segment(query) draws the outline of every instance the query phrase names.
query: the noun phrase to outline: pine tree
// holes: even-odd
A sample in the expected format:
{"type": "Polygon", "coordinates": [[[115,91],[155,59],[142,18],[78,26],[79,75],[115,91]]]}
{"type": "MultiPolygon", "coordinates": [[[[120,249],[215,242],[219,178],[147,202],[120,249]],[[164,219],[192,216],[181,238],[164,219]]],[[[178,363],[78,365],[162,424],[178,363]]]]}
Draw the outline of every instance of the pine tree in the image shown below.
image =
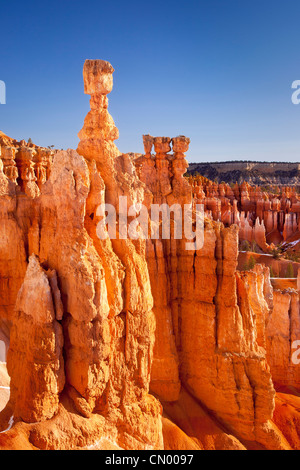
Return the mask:
{"type": "Polygon", "coordinates": [[[252,256],[251,256],[248,263],[248,267],[250,271],[253,270],[256,264],[256,261],[254,257],[252,256]]]}
{"type": "Polygon", "coordinates": [[[249,252],[251,251],[251,247],[250,243],[246,240],[244,240],[241,244],[241,251],[249,252]]]}
{"type": "Polygon", "coordinates": [[[251,245],[251,251],[255,253],[257,253],[257,246],[258,248],[256,241],[253,241],[251,245]]]}
{"type": "Polygon", "coordinates": [[[254,257],[252,256],[251,256],[248,261],[248,262],[245,263],[244,267],[244,271],[249,271],[253,270],[256,264],[256,261],[254,257]]]}
{"type": "Polygon", "coordinates": [[[270,267],[270,276],[271,278],[275,278],[276,277],[274,271],[272,267],[270,267]]]}
{"type": "Polygon", "coordinates": [[[295,278],[295,275],[293,265],[292,263],[289,263],[287,269],[286,277],[289,279],[294,278],[295,278]]]}

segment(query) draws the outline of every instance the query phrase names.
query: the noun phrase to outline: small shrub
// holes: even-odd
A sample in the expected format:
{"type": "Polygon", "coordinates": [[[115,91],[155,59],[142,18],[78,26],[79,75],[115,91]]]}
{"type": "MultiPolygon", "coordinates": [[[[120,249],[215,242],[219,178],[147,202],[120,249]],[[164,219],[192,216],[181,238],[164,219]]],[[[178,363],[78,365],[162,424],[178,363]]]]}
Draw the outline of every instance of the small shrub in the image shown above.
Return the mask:
{"type": "Polygon", "coordinates": [[[244,266],[244,271],[249,271],[253,270],[256,264],[256,261],[254,257],[252,256],[251,256],[248,261],[244,266]]]}
{"type": "Polygon", "coordinates": [[[240,247],[241,251],[249,252],[251,251],[251,247],[250,243],[246,240],[242,241],[242,242],[240,247]]]}

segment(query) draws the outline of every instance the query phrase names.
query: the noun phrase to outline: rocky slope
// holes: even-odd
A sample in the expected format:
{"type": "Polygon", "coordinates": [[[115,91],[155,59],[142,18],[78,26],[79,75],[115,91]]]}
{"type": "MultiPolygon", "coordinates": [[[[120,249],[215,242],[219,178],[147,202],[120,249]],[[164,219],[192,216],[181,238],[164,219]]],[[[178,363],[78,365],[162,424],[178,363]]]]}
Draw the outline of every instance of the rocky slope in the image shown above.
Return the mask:
{"type": "MultiPolygon", "coordinates": [[[[19,191],[2,171],[3,197],[8,207],[3,207],[3,219],[8,221],[6,244],[3,250],[1,279],[18,272],[23,278],[20,291],[4,289],[6,297],[11,294],[1,315],[10,331],[10,345],[7,362],[11,380],[11,398],[5,413],[13,415],[22,435],[30,432],[28,447],[48,448],[85,447],[109,435],[109,441],[115,441],[123,448],[162,448],[161,406],[148,392],[153,348],[155,323],[152,311],[153,301],[145,257],[145,243],[128,240],[99,240],[96,234],[98,219],[95,213],[100,202],[114,199],[119,193],[138,200],[144,193],[143,186],[134,173],[125,178],[121,172],[124,159],[113,142],[118,135],[107,109],[107,95],[112,89],[112,67],[106,62],[87,61],[84,70],[86,92],[91,93],[91,109],[81,133],[81,141],[78,151],[86,155],[86,159],[75,151],[60,152],[55,155],[49,179],[43,186],[40,194],[33,189],[37,186],[34,170],[31,176],[31,191],[26,191],[28,169],[36,170],[30,155],[26,158],[19,191]],[[4,260],[10,257],[9,243],[17,243],[19,250],[11,261],[11,272],[4,260]],[[76,422],[71,423],[68,412],[77,410],[76,422]],[[31,428],[30,423],[44,423],[51,422],[50,427],[35,425],[31,428]],[[61,433],[53,432],[52,426],[61,428],[61,433]]],[[[9,433],[2,434],[0,445],[6,447],[14,446],[9,433]]]]}
{"type": "MultiPolygon", "coordinates": [[[[47,158],[39,159],[44,150],[5,138],[1,143],[0,178],[0,289],[0,331],[8,346],[7,367],[10,378],[10,400],[0,415],[0,449],[228,449],[299,449],[299,414],[295,395],[300,389],[298,368],[291,360],[292,344],[299,334],[299,291],[273,292],[268,268],[259,265],[251,272],[238,272],[239,227],[206,217],[204,221],[204,240],[200,245],[185,245],[192,242],[189,234],[178,240],[175,219],[171,218],[170,237],[163,237],[161,226],[146,218],[146,226],[159,234],[156,238],[124,237],[124,229],[139,233],[130,214],[125,225],[121,223],[126,215],[121,196],[140,214],[142,205],[148,209],[151,203],[193,207],[195,200],[193,187],[183,176],[187,167],[185,156],[190,140],[183,136],[173,138],[144,136],[145,155],[120,154],[114,142],[119,135],[108,109],[107,94],[111,92],[113,67],[106,61],[86,61],[84,68],[85,92],[91,96],[91,109],[79,134],[80,140],[78,149],[47,154],[47,158]],[[104,203],[116,208],[116,238],[104,231],[99,206],[104,203]],[[98,237],[100,225],[106,236],[98,237]],[[150,155],[154,144],[156,158],[150,155]]],[[[195,212],[190,211],[190,219],[195,229],[195,212]]]]}

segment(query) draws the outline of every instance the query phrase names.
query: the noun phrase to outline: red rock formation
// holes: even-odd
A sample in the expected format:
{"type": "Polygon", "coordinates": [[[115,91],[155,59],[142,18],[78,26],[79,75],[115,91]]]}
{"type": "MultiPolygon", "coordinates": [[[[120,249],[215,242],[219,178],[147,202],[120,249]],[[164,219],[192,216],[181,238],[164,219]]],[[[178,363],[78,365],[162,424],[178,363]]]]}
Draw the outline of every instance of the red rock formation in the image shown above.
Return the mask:
{"type": "Polygon", "coordinates": [[[239,233],[244,230],[246,239],[255,240],[266,250],[264,227],[283,229],[298,200],[295,192],[285,190],[280,200],[267,199],[261,191],[246,184],[232,188],[202,179],[191,186],[183,176],[187,167],[185,156],[190,140],[183,136],[173,138],[144,136],[145,156],[120,154],[114,142],[118,137],[118,131],[108,111],[107,95],[112,89],[112,65],[103,61],[86,61],[84,68],[85,92],[91,95],[91,109],[79,134],[80,142],[77,150],[56,152],[52,163],[52,152],[0,135],[2,153],[0,163],[1,232],[0,253],[0,331],[9,338],[8,369],[11,379],[11,399],[0,417],[0,449],[77,449],[81,448],[116,449],[288,449],[298,447],[297,410],[293,408],[286,417],[281,401],[275,406],[275,390],[273,385],[298,387],[298,370],[290,362],[291,342],[299,336],[299,298],[297,292],[272,293],[268,269],[258,266],[251,272],[237,272],[239,233]],[[206,211],[203,246],[186,250],[187,239],[175,237],[175,216],[171,218],[171,237],[167,239],[132,239],[124,237],[133,216],[122,226],[121,221],[127,213],[119,198],[125,196],[138,213],[143,201],[148,208],[151,202],[185,205],[194,210],[191,219],[195,222],[195,202],[203,203],[206,211]],[[116,237],[108,236],[99,207],[102,203],[111,204],[116,208],[116,237]],[[287,432],[287,421],[292,416],[295,431],[287,432]],[[280,210],[281,218],[271,217],[269,212],[280,210]],[[99,226],[107,237],[99,237],[99,226]],[[156,155],[151,155],[153,144],[156,155]]]}
{"type": "Polygon", "coordinates": [[[238,184],[233,189],[225,183],[221,184],[214,183],[202,177],[197,176],[188,178],[191,186],[192,185],[194,201],[203,204],[207,215],[228,225],[235,223],[240,226],[240,240],[255,241],[264,253],[269,251],[269,244],[278,243],[289,240],[292,236],[300,231],[300,198],[294,189],[285,187],[281,188],[281,195],[278,188],[271,187],[269,191],[264,193],[260,187],[252,187],[248,183],[238,184]]]}
{"type": "MultiPolygon", "coordinates": [[[[63,390],[62,396],[68,397],[66,408],[73,407],[86,418],[93,412],[102,417],[102,427],[92,421],[84,442],[94,442],[101,428],[104,435],[106,426],[115,429],[116,439],[124,448],[151,448],[162,447],[161,418],[161,405],[148,394],[155,326],[152,310],[153,302],[145,256],[145,243],[128,240],[99,240],[96,234],[98,218],[94,211],[102,200],[115,201],[118,195],[128,195],[131,201],[144,200],[144,187],[135,174],[134,167],[126,157],[120,155],[113,142],[117,135],[107,110],[107,94],[110,90],[108,84],[112,82],[112,67],[103,61],[87,62],[84,69],[85,88],[91,95],[92,109],[81,132],[82,139],[78,149],[86,158],[73,151],[56,153],[49,179],[41,188],[41,196],[33,200],[25,185],[20,188],[22,198],[24,191],[30,203],[31,215],[19,214],[25,218],[23,225],[29,254],[35,253],[44,268],[49,270],[49,280],[40,267],[34,266],[47,285],[48,294],[53,300],[51,305],[63,327],[65,366],[60,357],[61,338],[59,330],[54,334],[51,328],[56,328],[56,323],[47,325],[42,313],[50,310],[39,282],[34,293],[41,299],[40,318],[31,313],[30,293],[26,282],[34,286],[30,264],[21,290],[23,302],[17,301],[17,312],[24,312],[24,320],[19,313],[14,315],[8,366],[12,379],[10,408],[16,418],[27,422],[44,421],[58,412],[57,419],[64,421],[65,411],[58,404],[58,394],[63,390]],[[22,402],[18,370],[22,355],[27,351],[28,358],[37,368],[40,360],[45,363],[42,353],[44,344],[39,343],[38,331],[44,338],[51,337],[48,348],[49,374],[55,369],[57,385],[51,383],[46,375],[37,381],[31,398],[26,388],[22,402]],[[22,339],[22,330],[32,329],[34,341],[25,345],[22,339]],[[46,402],[49,389],[53,394],[53,403],[46,402]],[[29,325],[26,321],[32,314],[34,319],[29,325]],[[61,377],[65,374],[65,384],[63,388],[61,377]],[[106,103],[102,107],[95,104],[106,103]]],[[[51,443],[51,426],[38,429],[39,436],[43,429],[43,439],[35,437],[35,446],[43,448],[55,447],[64,448],[63,437],[58,435],[55,443],[51,443]]],[[[70,425],[75,437],[70,447],[82,447],[76,433],[76,425],[70,425]]],[[[32,381],[28,367],[24,367],[24,383],[32,381]]]]}
{"type": "MultiPolygon", "coordinates": [[[[280,433],[273,429],[270,422],[274,408],[275,393],[266,359],[266,352],[259,347],[257,340],[257,326],[255,320],[255,313],[250,302],[250,288],[247,274],[238,276],[236,282],[236,268],[238,249],[238,233],[236,228],[225,229],[220,226],[209,223],[205,230],[205,246],[196,253],[185,252],[180,242],[174,243],[171,253],[166,242],[164,259],[169,259],[167,266],[173,267],[169,274],[169,281],[166,285],[170,291],[173,319],[173,324],[164,316],[156,315],[158,332],[165,330],[169,339],[162,342],[156,347],[154,362],[162,363],[168,359],[169,385],[166,384],[166,377],[162,377],[160,390],[156,371],[153,386],[155,392],[165,401],[174,401],[174,380],[177,376],[176,354],[170,345],[170,339],[175,335],[179,361],[179,375],[183,389],[187,390],[210,411],[236,436],[243,441],[250,440],[257,442],[268,448],[282,448],[280,433]],[[215,250],[218,256],[215,260],[215,250]]],[[[165,296],[161,288],[157,291],[153,282],[154,308],[156,312],[156,299],[165,296]]]]}
{"type": "Polygon", "coordinates": [[[182,389],[179,398],[176,402],[163,402],[164,408],[166,415],[163,421],[164,443],[166,449],[176,450],[180,449],[185,450],[246,450],[245,446],[234,436],[228,432],[219,424],[215,418],[208,413],[206,409],[189,394],[186,390],[182,389]]]}
{"type": "Polygon", "coordinates": [[[298,396],[288,394],[278,393],[276,397],[276,406],[274,414],[273,419],[277,426],[281,429],[283,434],[291,446],[295,450],[299,450],[300,446],[300,418],[299,413],[300,401],[300,397],[298,396]]]}
{"type": "Polygon", "coordinates": [[[0,328],[6,336],[9,336],[9,331],[18,291],[22,284],[25,274],[27,266],[24,240],[22,231],[18,222],[16,188],[15,184],[3,173],[3,164],[0,159],[0,195],[1,199],[0,212],[1,226],[0,249],[0,297],[1,301],[0,306],[0,328]]]}
{"type": "Polygon", "coordinates": [[[294,346],[294,342],[300,340],[300,325],[299,302],[299,293],[292,289],[285,291],[274,290],[274,307],[268,319],[266,337],[267,335],[267,357],[271,370],[273,382],[278,390],[291,390],[296,389],[300,390],[300,370],[299,365],[293,362],[293,355],[296,351],[294,346]]]}
{"type": "Polygon", "coordinates": [[[185,158],[185,153],[189,149],[190,139],[184,136],[179,136],[172,139],[168,137],[153,137],[146,134],[143,138],[145,150],[145,155],[136,159],[134,163],[140,178],[153,194],[154,202],[158,204],[167,203],[171,206],[174,204],[191,204],[192,196],[192,192],[187,180],[183,176],[186,172],[188,164],[185,158]],[[153,143],[156,154],[152,157],[151,152],[153,143]],[[170,154],[172,144],[174,153],[170,154]]]}
{"type": "Polygon", "coordinates": [[[56,319],[56,314],[52,294],[47,275],[40,266],[38,261],[33,254],[30,258],[25,278],[17,297],[16,310],[10,337],[10,345],[8,357],[8,372],[11,378],[11,395],[10,399],[14,410],[14,418],[27,422],[37,422],[52,418],[58,412],[59,396],[64,387],[64,363],[62,354],[63,344],[63,337],[62,328],[56,319]]]}

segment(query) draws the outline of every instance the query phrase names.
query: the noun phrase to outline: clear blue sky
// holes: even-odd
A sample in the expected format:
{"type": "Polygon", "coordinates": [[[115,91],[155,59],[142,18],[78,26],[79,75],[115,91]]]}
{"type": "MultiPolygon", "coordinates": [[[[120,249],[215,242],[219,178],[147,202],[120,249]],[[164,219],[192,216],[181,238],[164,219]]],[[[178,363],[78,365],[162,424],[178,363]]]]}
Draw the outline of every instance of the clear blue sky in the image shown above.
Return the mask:
{"type": "Polygon", "coordinates": [[[7,89],[7,105],[0,105],[0,130],[17,139],[30,137],[39,145],[54,145],[59,148],[77,148],[77,134],[89,109],[89,97],[83,94],[82,68],[85,59],[104,59],[110,61],[116,70],[114,77],[114,90],[109,96],[109,109],[120,131],[120,138],[116,143],[122,152],[143,152],[142,134],[175,136],[183,133],[191,138],[188,161],[216,161],[240,159],[263,160],[300,161],[300,107],[291,103],[291,85],[294,80],[300,80],[300,0],[229,0],[143,1],[62,0],[16,1],[1,1],[0,9],[1,27],[0,80],[5,80],[7,89]]]}

